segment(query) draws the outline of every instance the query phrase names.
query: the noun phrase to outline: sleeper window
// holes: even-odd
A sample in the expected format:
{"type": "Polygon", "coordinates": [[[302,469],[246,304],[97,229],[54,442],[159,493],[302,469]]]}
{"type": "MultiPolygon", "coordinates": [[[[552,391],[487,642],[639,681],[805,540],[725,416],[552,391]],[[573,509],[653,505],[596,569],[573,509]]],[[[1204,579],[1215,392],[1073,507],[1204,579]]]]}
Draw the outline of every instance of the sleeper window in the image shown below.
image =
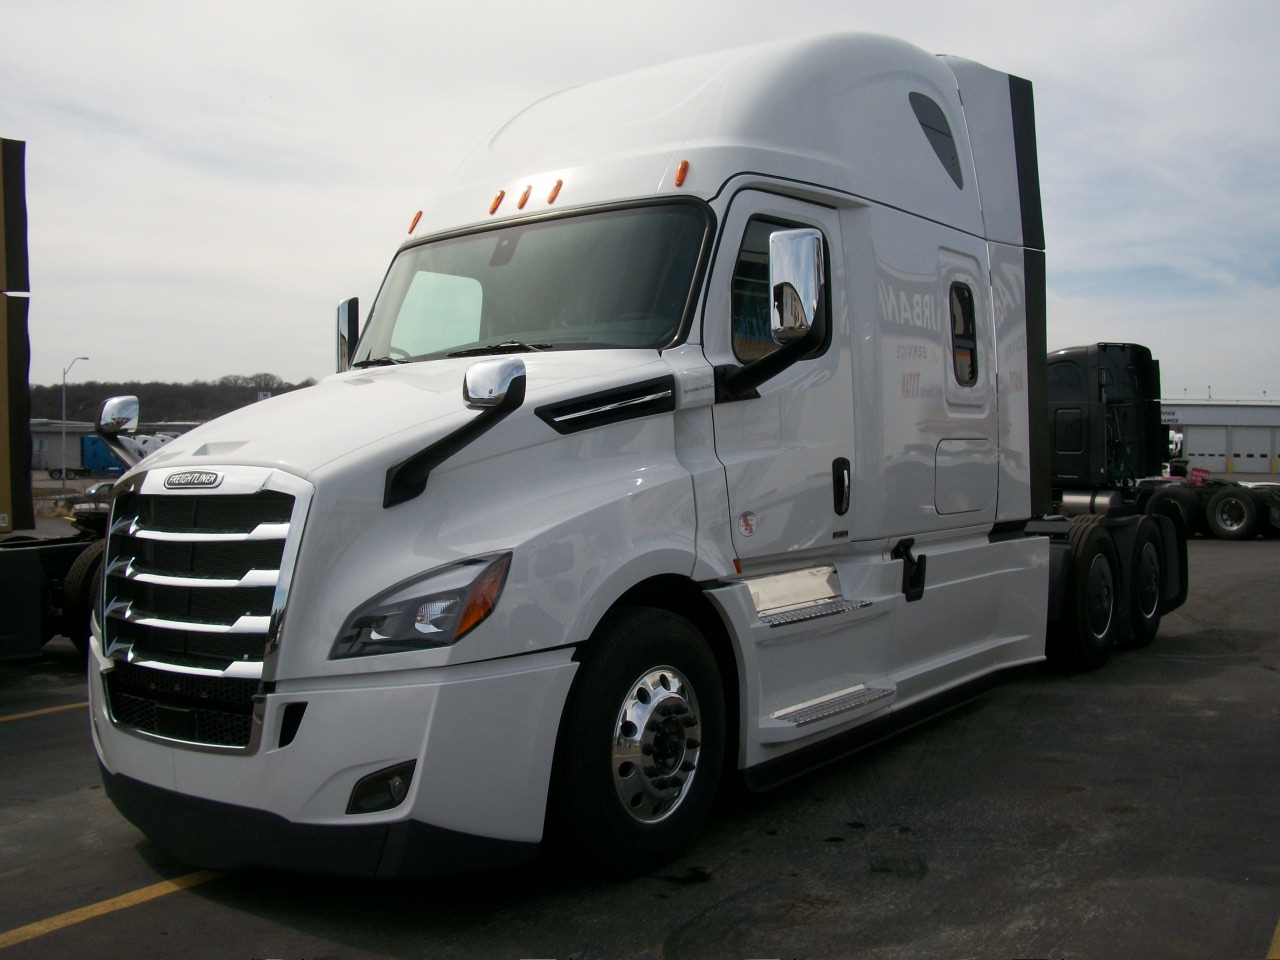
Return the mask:
{"type": "Polygon", "coordinates": [[[978,382],[978,359],[976,345],[974,302],[972,291],[964,284],[954,283],[950,289],[950,307],[952,338],[953,367],[956,380],[961,386],[972,387],[978,382]]]}

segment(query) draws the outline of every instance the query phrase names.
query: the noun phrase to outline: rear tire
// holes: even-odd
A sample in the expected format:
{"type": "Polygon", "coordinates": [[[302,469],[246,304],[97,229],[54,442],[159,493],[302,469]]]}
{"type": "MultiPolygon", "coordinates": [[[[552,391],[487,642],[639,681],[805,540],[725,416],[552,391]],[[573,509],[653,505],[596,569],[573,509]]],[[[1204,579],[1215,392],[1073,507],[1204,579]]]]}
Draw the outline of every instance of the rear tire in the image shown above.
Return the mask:
{"type": "Polygon", "coordinates": [[[725,737],[724,699],[716,662],[704,639],[690,621],[666,610],[627,607],[610,616],[589,643],[562,721],[553,781],[554,825],[567,854],[599,872],[619,876],[633,875],[680,856],[691,844],[714,799],[723,761],[725,737]]]}
{"type": "Polygon", "coordinates": [[[1253,496],[1246,488],[1228,487],[1214,494],[1209,501],[1206,511],[1206,521],[1209,530],[1216,538],[1235,541],[1251,539],[1257,533],[1258,508],[1253,496]]]}
{"type": "Polygon", "coordinates": [[[1051,626],[1047,651],[1050,660],[1073,669],[1094,670],[1105,664],[1111,653],[1117,631],[1117,586],[1120,582],[1120,567],[1113,539],[1097,515],[1073,520],[1069,536],[1073,551],[1066,584],[1062,619],[1051,626]]]}
{"type": "Polygon", "coordinates": [[[1154,641],[1161,621],[1163,601],[1164,565],[1164,542],[1156,521],[1147,516],[1140,521],[1133,545],[1130,565],[1129,592],[1130,619],[1132,627],[1131,645],[1135,647],[1147,646],[1154,641]]]}

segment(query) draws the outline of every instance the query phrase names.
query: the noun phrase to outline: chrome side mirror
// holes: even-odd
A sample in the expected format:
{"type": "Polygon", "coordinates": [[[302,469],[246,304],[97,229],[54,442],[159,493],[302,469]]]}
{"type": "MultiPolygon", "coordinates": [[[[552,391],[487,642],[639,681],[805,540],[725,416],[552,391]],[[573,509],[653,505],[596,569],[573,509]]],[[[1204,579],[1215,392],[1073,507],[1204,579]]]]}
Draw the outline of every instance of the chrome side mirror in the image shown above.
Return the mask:
{"type": "Polygon", "coordinates": [[[466,372],[463,385],[463,399],[468,406],[479,409],[503,406],[518,406],[523,400],[525,388],[526,370],[523,360],[513,357],[506,357],[479,361],[471,365],[466,372]],[[504,403],[510,398],[511,404],[504,403]]]}
{"type": "Polygon", "coordinates": [[[358,340],[359,316],[359,300],[355,297],[342,301],[337,308],[337,372],[341,373],[349,370],[358,340]]]}
{"type": "Polygon", "coordinates": [[[770,236],[770,248],[771,336],[782,347],[739,368],[729,365],[716,368],[716,403],[758,397],[759,386],[819,348],[827,337],[829,321],[825,307],[825,273],[823,237],[818,229],[775,230],[770,236]]]}
{"type": "Polygon", "coordinates": [[[99,434],[104,436],[115,437],[122,433],[134,433],[138,427],[140,411],[139,401],[136,396],[116,396],[104,401],[99,410],[96,429],[99,434]]]}
{"type": "Polygon", "coordinates": [[[772,292],[771,331],[774,340],[781,345],[803,339],[815,323],[820,308],[824,278],[823,239],[818,229],[775,230],[770,237],[770,288],[772,292]]]}

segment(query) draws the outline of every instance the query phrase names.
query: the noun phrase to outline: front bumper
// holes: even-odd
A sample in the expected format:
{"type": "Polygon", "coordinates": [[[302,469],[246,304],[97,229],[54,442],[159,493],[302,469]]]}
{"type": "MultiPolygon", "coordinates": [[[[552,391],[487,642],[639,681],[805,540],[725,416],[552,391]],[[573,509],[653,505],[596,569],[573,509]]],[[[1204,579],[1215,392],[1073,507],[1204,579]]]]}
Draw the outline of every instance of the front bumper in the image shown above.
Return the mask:
{"type": "Polygon", "coordinates": [[[421,877],[480,871],[527,862],[535,857],[539,844],[470,835],[416,821],[343,825],[299,824],[269,812],[193,797],[150,785],[126,776],[113,774],[100,765],[105,791],[119,811],[159,847],[184,862],[219,870],[259,867],[342,876],[387,879],[421,877]]]}
{"type": "MultiPolygon", "coordinates": [[[[559,721],[576,666],[570,647],[458,666],[276,683],[258,707],[251,749],[216,749],[139,733],[113,721],[100,671],[91,670],[89,687],[93,735],[107,791],[122,812],[160,847],[193,864],[222,869],[255,865],[305,871],[383,877],[459,872],[528,859],[541,838],[559,721]],[[406,796],[395,808],[369,813],[347,813],[355,785],[374,772],[412,760],[417,764],[406,796]],[[290,730],[285,708],[304,703],[301,722],[290,730]]],[[[92,648],[99,667],[109,668],[95,636],[92,648]]]]}

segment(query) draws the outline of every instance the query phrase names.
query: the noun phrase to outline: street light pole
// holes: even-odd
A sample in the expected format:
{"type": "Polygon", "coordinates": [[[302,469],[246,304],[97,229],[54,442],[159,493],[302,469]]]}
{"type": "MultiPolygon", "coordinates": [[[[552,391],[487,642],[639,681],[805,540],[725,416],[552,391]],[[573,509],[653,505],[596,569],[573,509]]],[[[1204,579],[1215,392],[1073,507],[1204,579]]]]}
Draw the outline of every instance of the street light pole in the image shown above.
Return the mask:
{"type": "Polygon", "coordinates": [[[66,493],[67,464],[66,451],[66,422],[67,418],[66,407],[66,375],[78,360],[89,360],[88,356],[77,356],[62,371],[62,407],[61,430],[61,458],[62,472],[61,487],[64,500],[66,493]]]}

